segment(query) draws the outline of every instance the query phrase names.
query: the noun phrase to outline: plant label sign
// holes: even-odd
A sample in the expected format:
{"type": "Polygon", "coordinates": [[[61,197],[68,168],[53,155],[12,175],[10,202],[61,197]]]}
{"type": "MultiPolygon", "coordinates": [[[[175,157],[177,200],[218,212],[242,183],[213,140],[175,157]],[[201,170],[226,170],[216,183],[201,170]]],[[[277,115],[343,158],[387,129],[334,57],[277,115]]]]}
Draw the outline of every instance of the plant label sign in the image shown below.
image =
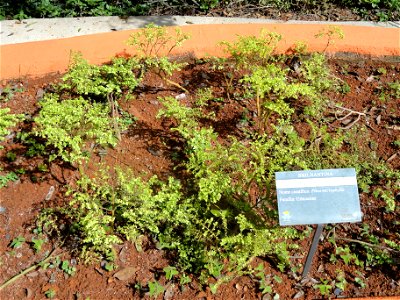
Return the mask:
{"type": "Polygon", "coordinates": [[[282,172],[276,172],[276,184],[278,203],[279,221],[281,225],[295,225],[357,222],[361,221],[361,213],[355,168],[346,168],[344,169],[335,169],[313,170],[282,172]]]}

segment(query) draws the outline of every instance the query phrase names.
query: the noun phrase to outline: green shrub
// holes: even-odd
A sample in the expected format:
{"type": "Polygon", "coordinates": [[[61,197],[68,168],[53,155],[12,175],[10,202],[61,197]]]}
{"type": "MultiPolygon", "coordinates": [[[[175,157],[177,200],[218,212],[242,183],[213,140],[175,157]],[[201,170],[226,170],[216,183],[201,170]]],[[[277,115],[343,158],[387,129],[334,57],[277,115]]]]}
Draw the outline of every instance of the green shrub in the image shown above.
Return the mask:
{"type": "Polygon", "coordinates": [[[73,53],[71,57],[71,63],[68,71],[62,78],[62,82],[58,87],[63,91],[75,95],[80,95],[85,96],[96,97],[105,102],[109,95],[121,96],[123,92],[132,92],[140,83],[142,79],[141,77],[137,77],[135,73],[140,67],[139,61],[134,58],[114,58],[110,64],[105,64],[100,66],[89,64],[87,60],[84,59],[80,53],[73,53]]]}
{"type": "Polygon", "coordinates": [[[67,162],[75,163],[88,158],[89,142],[93,142],[105,146],[115,146],[117,142],[113,128],[111,119],[109,116],[109,109],[105,104],[97,103],[91,103],[81,98],[63,100],[59,100],[59,96],[54,94],[46,94],[40,103],[41,109],[38,116],[34,119],[36,126],[34,130],[35,135],[46,140],[45,145],[52,148],[50,156],[50,161],[58,157],[67,162]]]}
{"type": "Polygon", "coordinates": [[[325,13],[332,7],[344,7],[352,10],[366,19],[371,19],[383,21],[392,20],[398,20],[400,12],[400,0],[360,0],[356,1],[350,0],[259,0],[252,1],[216,0],[207,0],[189,1],[185,0],[157,1],[141,0],[133,2],[128,0],[22,0],[20,1],[3,1],[0,5],[0,19],[9,18],[19,19],[34,18],[72,17],[91,16],[107,16],[111,15],[128,16],[147,15],[153,11],[161,12],[170,11],[172,6],[175,10],[175,14],[183,14],[188,13],[203,14],[211,9],[216,8],[221,11],[227,8],[237,7],[237,9],[241,9],[242,5],[246,3],[256,6],[270,8],[284,12],[289,11],[307,13],[320,12],[325,13]]]}
{"type": "Polygon", "coordinates": [[[273,56],[275,53],[276,47],[278,43],[282,38],[281,35],[274,32],[269,32],[265,30],[262,30],[259,36],[239,36],[237,41],[231,43],[229,42],[223,42],[222,45],[225,46],[225,51],[229,53],[231,57],[235,60],[238,66],[250,67],[250,65],[265,65],[272,60],[276,60],[273,56]]]}
{"type": "Polygon", "coordinates": [[[243,82],[250,84],[250,89],[254,90],[256,97],[258,124],[259,133],[263,133],[271,124],[270,118],[274,113],[280,118],[289,118],[294,112],[294,110],[288,101],[298,100],[301,96],[311,99],[316,99],[316,94],[315,89],[311,86],[305,83],[290,83],[287,79],[287,71],[274,64],[270,64],[263,67],[256,67],[252,69],[252,73],[243,77],[243,82]]]}
{"type": "MultiPolygon", "coordinates": [[[[16,126],[18,122],[19,121],[23,119],[23,115],[21,115],[11,114],[9,108],[0,108],[0,142],[4,141],[6,134],[7,136],[10,132],[9,128],[16,126]]],[[[4,147],[0,145],[0,150],[4,147]]]]}
{"type": "Polygon", "coordinates": [[[94,16],[125,15],[142,15],[148,12],[151,5],[146,3],[148,1],[138,1],[134,4],[128,0],[111,0],[107,1],[101,0],[22,0],[20,1],[4,1],[0,8],[0,17],[5,18],[15,18],[19,19],[30,18],[43,18],[66,17],[94,16]]]}
{"type": "Polygon", "coordinates": [[[133,46],[136,53],[139,58],[142,65],[142,74],[148,71],[152,71],[167,83],[177,87],[187,93],[189,92],[187,90],[176,82],[168,79],[174,71],[179,70],[187,63],[180,63],[172,60],[168,57],[173,49],[182,45],[189,37],[189,35],[182,32],[180,28],[176,28],[175,33],[171,34],[165,27],[158,26],[153,23],[150,23],[143,29],[131,35],[126,44],[133,46]]]}

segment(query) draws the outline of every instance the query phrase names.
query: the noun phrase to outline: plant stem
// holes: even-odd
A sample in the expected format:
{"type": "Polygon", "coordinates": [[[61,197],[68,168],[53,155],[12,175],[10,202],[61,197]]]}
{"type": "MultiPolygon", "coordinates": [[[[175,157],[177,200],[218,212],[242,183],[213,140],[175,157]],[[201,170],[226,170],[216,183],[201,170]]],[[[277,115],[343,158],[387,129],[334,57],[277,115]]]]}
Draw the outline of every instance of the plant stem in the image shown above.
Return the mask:
{"type": "Polygon", "coordinates": [[[179,84],[175,82],[164,77],[162,77],[163,79],[164,80],[169,84],[174,86],[180,89],[186,93],[189,94],[189,91],[183,87],[179,84]]]}
{"type": "Polygon", "coordinates": [[[114,132],[118,140],[121,141],[121,134],[117,120],[118,116],[118,111],[117,113],[115,102],[112,95],[111,93],[107,94],[107,98],[109,103],[112,116],[112,120],[114,129],[114,132]]]}
{"type": "Polygon", "coordinates": [[[21,277],[30,272],[34,270],[42,264],[46,262],[55,257],[57,256],[52,254],[55,252],[55,249],[53,249],[46,258],[45,258],[39,262],[29,267],[22,271],[18,274],[5,281],[1,286],[0,284],[0,290],[4,289],[7,286],[17,280],[21,277]]]}
{"type": "Polygon", "coordinates": [[[377,248],[383,250],[385,250],[393,252],[400,253],[400,251],[398,251],[396,250],[385,246],[377,245],[362,241],[354,239],[345,238],[341,238],[339,237],[334,239],[339,240],[341,240],[349,242],[353,242],[368,246],[373,248],[377,248]]]}

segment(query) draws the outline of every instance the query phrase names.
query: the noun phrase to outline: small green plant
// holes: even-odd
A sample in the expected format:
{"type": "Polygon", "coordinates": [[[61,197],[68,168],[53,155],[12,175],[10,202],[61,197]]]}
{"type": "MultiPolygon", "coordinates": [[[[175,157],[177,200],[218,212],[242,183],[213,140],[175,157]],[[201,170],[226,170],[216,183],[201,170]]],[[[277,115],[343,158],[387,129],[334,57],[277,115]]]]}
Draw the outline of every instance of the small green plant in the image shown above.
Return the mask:
{"type": "Polygon", "coordinates": [[[17,154],[11,151],[10,151],[6,153],[6,157],[9,162],[14,162],[17,158],[17,154]]]}
{"type": "Polygon", "coordinates": [[[40,138],[44,138],[46,146],[54,149],[54,153],[50,154],[49,160],[51,161],[58,157],[62,158],[65,162],[78,163],[88,158],[88,143],[91,141],[103,146],[116,146],[117,140],[114,134],[112,122],[109,116],[109,109],[105,104],[97,103],[91,103],[81,98],[59,101],[59,97],[54,94],[46,94],[41,103],[41,109],[38,116],[35,119],[36,127],[33,133],[40,138]]]}
{"type": "Polygon", "coordinates": [[[44,239],[34,238],[34,236],[31,240],[31,243],[32,247],[35,251],[37,253],[41,251],[42,247],[45,242],[45,240],[44,239]]]}
{"type": "Polygon", "coordinates": [[[38,164],[37,168],[38,170],[39,171],[44,173],[49,171],[49,169],[47,165],[43,163],[39,163],[41,164],[38,164]]]}
{"type": "Polygon", "coordinates": [[[392,143],[394,147],[399,148],[400,148],[400,139],[393,141],[392,143]]]}
{"type": "Polygon", "coordinates": [[[348,94],[351,90],[350,86],[346,83],[348,82],[345,82],[341,85],[340,86],[339,91],[343,94],[348,94]]]}
{"type": "Polygon", "coordinates": [[[35,135],[31,132],[30,132],[21,131],[16,134],[16,138],[23,144],[27,147],[27,149],[25,153],[25,156],[29,157],[42,156],[46,154],[46,146],[38,140],[38,138],[34,136],[35,135]]]}
{"type": "Polygon", "coordinates": [[[182,86],[176,82],[168,79],[175,70],[180,70],[185,64],[170,60],[168,57],[175,48],[180,46],[189,38],[189,34],[184,34],[178,27],[175,31],[175,34],[171,34],[165,27],[161,27],[151,23],[141,30],[131,35],[127,42],[128,45],[133,46],[139,58],[142,65],[142,76],[145,71],[153,70],[157,76],[158,76],[168,84],[175,86],[187,93],[189,92],[182,86]]]}
{"type": "Polygon", "coordinates": [[[396,82],[388,83],[388,88],[390,92],[390,96],[391,95],[396,99],[400,99],[400,81],[394,81],[396,82]]]}
{"type": "Polygon", "coordinates": [[[382,67],[379,67],[381,68],[378,68],[376,72],[380,75],[386,75],[387,73],[387,72],[386,68],[382,67]]]}
{"type": "Polygon", "coordinates": [[[14,249],[20,248],[25,242],[26,240],[23,236],[19,236],[15,238],[14,238],[10,244],[10,247],[14,249]]]}
{"type": "Polygon", "coordinates": [[[297,41],[294,46],[293,49],[294,55],[298,55],[302,56],[307,54],[308,52],[308,46],[306,42],[302,41],[297,41]]]}
{"type": "Polygon", "coordinates": [[[267,278],[264,272],[264,266],[261,264],[260,264],[253,270],[257,272],[254,275],[258,278],[259,282],[259,288],[262,294],[269,294],[273,292],[270,280],[267,280],[267,278]]]}
{"type": "Polygon", "coordinates": [[[317,38],[326,38],[327,40],[327,42],[324,50],[323,51],[325,52],[329,46],[333,45],[335,43],[335,39],[342,39],[344,38],[344,34],[342,29],[338,26],[335,26],[331,25],[326,28],[322,29],[322,30],[314,36],[317,38]]]}
{"type": "MultiPolygon", "coordinates": [[[[18,122],[22,120],[23,116],[21,115],[11,114],[9,108],[0,108],[0,143],[5,139],[5,136],[9,134],[10,132],[9,128],[16,126],[18,122]]],[[[0,149],[4,147],[0,144],[0,149]]]]}
{"type": "Polygon", "coordinates": [[[0,102],[2,101],[6,102],[12,99],[15,95],[15,93],[19,93],[24,91],[24,89],[21,84],[21,86],[20,86],[17,84],[12,85],[8,84],[3,88],[1,89],[0,96],[0,102]]]}
{"type": "Polygon", "coordinates": [[[117,265],[111,262],[105,262],[104,266],[103,267],[106,271],[110,272],[117,269],[117,265]]]}
{"type": "Polygon", "coordinates": [[[54,289],[50,288],[51,289],[48,289],[45,293],[46,298],[51,299],[53,299],[56,295],[56,291],[54,289]]]}
{"type": "Polygon", "coordinates": [[[26,173],[26,170],[23,168],[17,168],[19,169],[15,169],[15,173],[21,175],[22,175],[26,173]]]}
{"type": "Polygon", "coordinates": [[[320,279],[320,282],[322,283],[314,285],[314,288],[319,290],[320,294],[323,296],[328,296],[330,294],[332,287],[328,280],[326,279],[320,279]]]}
{"type": "Polygon", "coordinates": [[[183,273],[180,277],[179,283],[182,287],[183,286],[190,283],[192,280],[188,275],[184,274],[183,273]]]}
{"type": "Polygon", "coordinates": [[[365,279],[364,275],[359,271],[357,270],[356,272],[358,276],[354,278],[355,283],[362,288],[365,288],[367,286],[364,281],[365,279]]]}
{"type": "Polygon", "coordinates": [[[376,236],[368,225],[364,225],[362,229],[361,236],[363,237],[363,241],[357,241],[364,249],[363,255],[365,256],[365,266],[373,266],[387,264],[393,264],[396,251],[400,251],[400,247],[395,243],[386,239],[381,240],[376,236]]]}
{"type": "Polygon", "coordinates": [[[239,36],[237,41],[232,43],[226,42],[222,42],[221,44],[226,47],[226,52],[228,52],[232,58],[234,58],[238,66],[249,67],[254,65],[265,66],[271,61],[275,60],[274,56],[276,48],[279,42],[283,38],[280,34],[273,32],[262,30],[259,36],[239,36]]]}
{"type": "Polygon", "coordinates": [[[18,180],[19,178],[17,174],[15,172],[11,171],[12,172],[9,172],[4,175],[0,175],[0,188],[5,187],[9,184],[7,183],[14,181],[14,182],[18,180]]]}
{"type": "Polygon", "coordinates": [[[170,266],[166,266],[168,267],[164,267],[163,270],[165,272],[165,276],[167,280],[172,280],[174,276],[179,274],[178,269],[177,271],[176,267],[170,266]]]}
{"type": "Polygon", "coordinates": [[[68,260],[63,260],[65,261],[62,261],[60,266],[61,270],[65,273],[70,276],[72,276],[74,275],[76,271],[76,267],[75,267],[71,265],[70,264],[68,260]]]}
{"type": "MultiPolygon", "coordinates": [[[[303,59],[302,64],[301,72],[304,77],[305,81],[311,86],[319,93],[323,93],[325,91],[329,90],[333,87],[336,82],[335,78],[331,74],[329,69],[327,65],[327,59],[325,55],[319,53],[315,53],[310,55],[310,59],[303,59]]],[[[316,103],[320,107],[320,103],[316,103]]],[[[314,106],[310,105],[307,107],[314,106]]]]}
{"type": "Polygon", "coordinates": [[[341,290],[341,291],[345,291],[348,283],[345,277],[345,273],[344,272],[340,270],[336,270],[337,275],[336,276],[335,282],[335,286],[341,290]]]}
{"type": "Polygon", "coordinates": [[[347,246],[343,247],[337,247],[336,250],[336,255],[340,257],[344,262],[347,266],[348,265],[353,262],[356,265],[362,265],[362,263],[358,258],[356,254],[352,253],[349,247],[347,246]]]}
{"type": "Polygon", "coordinates": [[[149,295],[156,298],[157,297],[165,291],[165,287],[162,285],[157,281],[151,281],[148,283],[149,291],[149,295]]]}
{"type": "Polygon", "coordinates": [[[89,64],[88,61],[83,58],[81,53],[75,51],[71,56],[71,61],[68,72],[62,77],[62,83],[57,87],[62,91],[74,95],[88,96],[93,99],[99,99],[103,102],[106,102],[109,95],[113,95],[117,97],[121,96],[123,92],[131,92],[138,86],[142,79],[141,77],[136,76],[135,71],[138,71],[140,67],[139,61],[134,58],[114,58],[111,63],[98,66],[93,64],[89,64]]]}
{"type": "Polygon", "coordinates": [[[243,81],[250,84],[252,90],[254,90],[256,99],[258,122],[258,129],[260,134],[264,133],[269,126],[271,116],[274,114],[281,118],[286,118],[293,114],[294,110],[290,105],[288,101],[290,99],[297,99],[302,96],[314,99],[316,94],[313,88],[306,84],[302,83],[289,83],[287,80],[287,71],[274,64],[270,64],[264,67],[256,67],[252,70],[252,74],[244,77],[243,81]]]}

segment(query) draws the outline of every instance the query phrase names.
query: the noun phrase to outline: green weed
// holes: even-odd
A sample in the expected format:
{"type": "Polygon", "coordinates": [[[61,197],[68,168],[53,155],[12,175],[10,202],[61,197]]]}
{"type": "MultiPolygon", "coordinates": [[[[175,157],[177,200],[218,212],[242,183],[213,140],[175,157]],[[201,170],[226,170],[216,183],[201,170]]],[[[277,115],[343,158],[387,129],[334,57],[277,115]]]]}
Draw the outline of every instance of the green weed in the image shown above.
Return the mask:
{"type": "Polygon", "coordinates": [[[60,266],[60,269],[66,273],[67,275],[72,276],[74,275],[76,271],[76,267],[75,267],[71,265],[70,264],[68,260],[63,260],[60,266]]]}
{"type": "Polygon", "coordinates": [[[0,188],[5,187],[9,184],[7,183],[14,181],[14,182],[18,180],[19,178],[17,174],[15,172],[11,171],[12,172],[9,172],[4,175],[0,175],[0,188]]]}
{"type": "Polygon", "coordinates": [[[21,236],[17,236],[19,237],[14,238],[10,244],[10,247],[14,249],[20,248],[25,242],[27,240],[23,237],[21,236]]]}
{"type": "Polygon", "coordinates": [[[221,44],[225,47],[225,51],[236,61],[237,66],[246,67],[257,65],[261,66],[265,66],[270,62],[275,60],[274,54],[277,46],[282,37],[281,35],[274,32],[270,32],[265,30],[262,30],[259,36],[239,36],[237,41],[231,43],[229,42],[222,42],[221,44]]]}
{"type": "MultiPolygon", "coordinates": [[[[23,119],[23,115],[12,114],[10,113],[10,109],[8,108],[0,108],[0,142],[4,141],[6,136],[10,133],[10,128],[15,127],[19,121],[23,119]]],[[[0,149],[4,148],[3,147],[0,143],[0,149]]]]}
{"type": "Polygon", "coordinates": [[[57,87],[62,91],[74,95],[88,96],[93,99],[99,99],[103,102],[106,102],[109,95],[113,95],[115,97],[120,97],[123,92],[131,92],[138,86],[142,79],[141,77],[136,76],[135,71],[138,71],[140,67],[139,61],[134,58],[124,59],[126,58],[114,58],[110,63],[99,66],[90,64],[83,58],[81,53],[72,53],[71,57],[71,61],[68,72],[62,77],[62,83],[57,87]]]}
{"type": "Polygon", "coordinates": [[[330,294],[332,287],[328,280],[324,279],[320,279],[321,283],[319,284],[314,285],[314,288],[319,290],[319,291],[322,296],[326,296],[330,294]]]}
{"type": "Polygon", "coordinates": [[[16,85],[18,84],[12,85],[7,84],[4,88],[1,89],[0,96],[0,101],[6,102],[12,99],[15,95],[15,93],[20,93],[24,91],[24,88],[21,86],[16,85]]]}
{"type": "Polygon", "coordinates": [[[165,291],[165,287],[162,285],[157,281],[151,281],[148,283],[149,291],[149,295],[153,297],[156,297],[163,293],[165,291]]]}
{"type": "Polygon", "coordinates": [[[67,162],[73,163],[88,159],[88,143],[91,141],[103,146],[115,146],[117,142],[114,132],[112,122],[109,117],[109,109],[105,104],[97,103],[91,103],[81,97],[76,99],[68,99],[63,101],[59,101],[59,96],[52,94],[46,94],[40,104],[41,108],[39,114],[35,119],[36,127],[33,133],[37,136],[45,139],[45,145],[54,149],[54,153],[50,154],[49,160],[51,161],[58,157],[67,162]]]}
{"type": "Polygon", "coordinates": [[[174,276],[179,274],[179,271],[175,268],[177,267],[170,266],[166,266],[168,267],[164,267],[163,270],[165,272],[165,276],[167,280],[172,280],[174,276]]]}
{"type": "Polygon", "coordinates": [[[142,65],[141,72],[143,76],[146,71],[152,71],[168,84],[175,86],[187,93],[189,92],[182,86],[176,82],[169,79],[173,72],[182,68],[186,64],[173,61],[168,58],[173,49],[182,45],[189,38],[189,34],[184,34],[178,27],[175,31],[175,34],[170,34],[165,27],[161,27],[151,23],[141,30],[131,35],[127,42],[128,45],[133,46],[139,58],[142,65]]]}
{"type": "Polygon", "coordinates": [[[324,38],[327,40],[325,48],[323,51],[324,52],[326,51],[328,47],[334,45],[336,39],[342,39],[344,38],[344,34],[342,29],[338,26],[335,26],[331,25],[326,28],[322,29],[322,30],[314,36],[317,38],[324,38]]]}
{"type": "Polygon", "coordinates": [[[51,299],[53,299],[56,295],[56,291],[54,289],[50,288],[51,289],[48,289],[45,293],[46,298],[51,299]]]}
{"type": "Polygon", "coordinates": [[[35,251],[35,253],[37,253],[41,251],[42,247],[45,242],[45,240],[44,239],[34,238],[34,236],[31,240],[31,243],[32,247],[35,251]]]}

